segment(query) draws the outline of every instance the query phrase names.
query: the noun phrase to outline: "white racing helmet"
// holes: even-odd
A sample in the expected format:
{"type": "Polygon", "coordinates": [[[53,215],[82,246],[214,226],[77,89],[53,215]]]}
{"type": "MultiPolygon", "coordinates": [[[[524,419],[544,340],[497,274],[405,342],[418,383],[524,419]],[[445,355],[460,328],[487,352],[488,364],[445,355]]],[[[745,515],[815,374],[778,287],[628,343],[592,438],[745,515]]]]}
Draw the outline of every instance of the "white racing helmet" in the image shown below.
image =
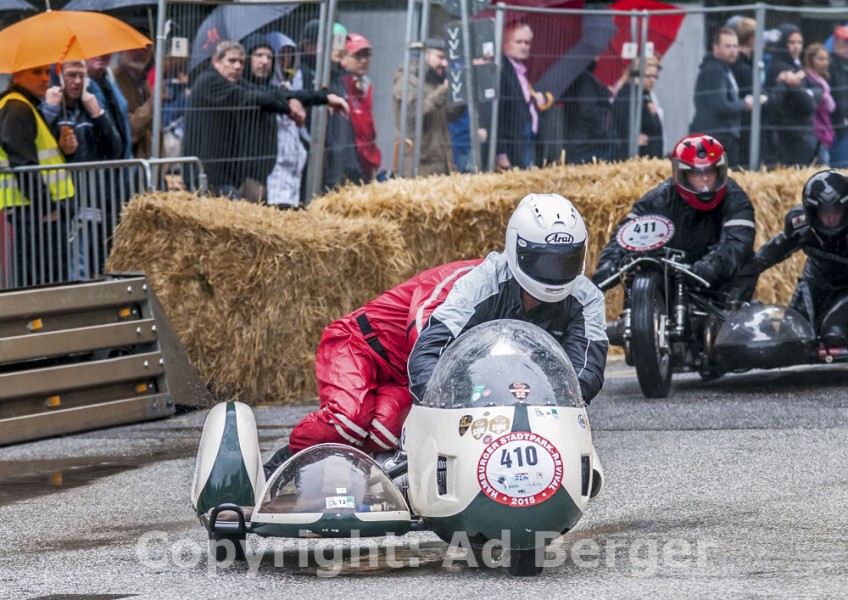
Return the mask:
{"type": "Polygon", "coordinates": [[[505,249],[509,266],[519,285],[533,297],[543,302],[558,302],[566,298],[574,287],[576,278],[584,272],[587,241],[587,232],[583,219],[570,201],[557,194],[530,194],[523,198],[510,218],[507,228],[505,249]]]}

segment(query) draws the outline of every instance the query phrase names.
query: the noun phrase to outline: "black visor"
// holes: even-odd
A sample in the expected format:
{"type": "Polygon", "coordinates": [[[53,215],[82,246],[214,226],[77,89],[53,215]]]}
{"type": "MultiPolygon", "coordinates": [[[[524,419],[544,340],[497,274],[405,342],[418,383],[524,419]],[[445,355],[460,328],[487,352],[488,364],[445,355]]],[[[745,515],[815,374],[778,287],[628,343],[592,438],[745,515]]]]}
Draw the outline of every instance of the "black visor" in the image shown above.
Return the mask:
{"type": "Polygon", "coordinates": [[[517,241],[517,258],[519,268],[532,279],[550,285],[563,285],[572,281],[582,272],[586,250],[584,242],[572,244],[538,244],[529,242],[519,237],[517,241]]]}

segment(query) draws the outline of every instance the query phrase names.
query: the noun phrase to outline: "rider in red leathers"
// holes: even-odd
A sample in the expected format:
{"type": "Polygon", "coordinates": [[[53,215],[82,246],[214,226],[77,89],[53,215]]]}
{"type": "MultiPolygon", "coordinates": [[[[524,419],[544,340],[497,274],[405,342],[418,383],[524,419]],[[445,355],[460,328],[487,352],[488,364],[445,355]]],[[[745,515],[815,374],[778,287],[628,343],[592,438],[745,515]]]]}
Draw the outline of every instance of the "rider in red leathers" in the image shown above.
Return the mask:
{"type": "Polygon", "coordinates": [[[348,444],[369,452],[387,452],[396,449],[402,425],[412,403],[407,372],[407,360],[413,345],[433,310],[443,302],[454,283],[480,263],[481,259],[450,263],[427,270],[400,284],[326,327],[317,349],[315,370],[318,383],[320,407],[297,424],[290,435],[289,444],[277,452],[265,466],[267,476],[293,453],[316,444],[333,442],[348,444]]]}

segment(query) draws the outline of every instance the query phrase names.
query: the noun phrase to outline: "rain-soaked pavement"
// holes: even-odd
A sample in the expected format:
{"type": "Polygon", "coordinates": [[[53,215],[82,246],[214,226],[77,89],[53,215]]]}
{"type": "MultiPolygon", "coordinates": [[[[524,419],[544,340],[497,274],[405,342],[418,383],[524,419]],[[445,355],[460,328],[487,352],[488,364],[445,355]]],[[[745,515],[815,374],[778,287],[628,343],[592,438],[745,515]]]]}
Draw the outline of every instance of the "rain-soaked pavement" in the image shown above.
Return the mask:
{"type": "MultiPolygon", "coordinates": [[[[249,536],[248,561],[227,566],[206,559],[207,537],[191,509],[189,495],[196,451],[205,411],[185,412],[168,419],[0,448],[0,599],[225,598],[336,597],[381,598],[601,597],[605,598],[668,597],[843,597],[848,585],[848,473],[844,458],[848,440],[848,369],[838,366],[733,375],[706,384],[695,376],[677,377],[669,399],[644,400],[631,370],[616,362],[609,367],[606,387],[589,409],[597,448],[606,468],[607,488],[574,529],[549,547],[548,566],[537,578],[512,578],[502,569],[485,567],[483,557],[463,554],[461,542],[451,547],[427,531],[370,540],[297,540],[249,536]]],[[[268,457],[285,439],[294,424],[313,406],[257,408],[256,414],[263,457],[268,457]]]]}

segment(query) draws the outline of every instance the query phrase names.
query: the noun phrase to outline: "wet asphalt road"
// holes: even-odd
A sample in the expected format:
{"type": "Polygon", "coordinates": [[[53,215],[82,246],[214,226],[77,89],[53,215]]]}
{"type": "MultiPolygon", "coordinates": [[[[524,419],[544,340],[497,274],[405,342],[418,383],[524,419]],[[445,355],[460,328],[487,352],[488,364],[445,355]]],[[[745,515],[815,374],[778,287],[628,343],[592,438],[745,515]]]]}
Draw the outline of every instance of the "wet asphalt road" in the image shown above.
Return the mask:
{"type": "MultiPolygon", "coordinates": [[[[0,448],[0,598],[100,599],[301,598],[513,598],[844,598],[848,580],[848,367],[832,366],[733,375],[706,384],[694,376],[677,376],[669,399],[644,400],[631,370],[616,362],[609,367],[606,387],[590,408],[596,444],[606,470],[607,485],[602,497],[593,503],[574,531],[555,542],[549,567],[537,578],[511,578],[504,569],[473,568],[430,533],[414,533],[392,540],[380,538],[378,564],[352,560],[350,543],[250,538],[258,563],[222,568],[206,560],[206,537],[190,506],[189,489],[204,412],[185,413],[166,420],[0,448]]],[[[311,406],[257,409],[263,456],[268,457],[311,406]]]]}

